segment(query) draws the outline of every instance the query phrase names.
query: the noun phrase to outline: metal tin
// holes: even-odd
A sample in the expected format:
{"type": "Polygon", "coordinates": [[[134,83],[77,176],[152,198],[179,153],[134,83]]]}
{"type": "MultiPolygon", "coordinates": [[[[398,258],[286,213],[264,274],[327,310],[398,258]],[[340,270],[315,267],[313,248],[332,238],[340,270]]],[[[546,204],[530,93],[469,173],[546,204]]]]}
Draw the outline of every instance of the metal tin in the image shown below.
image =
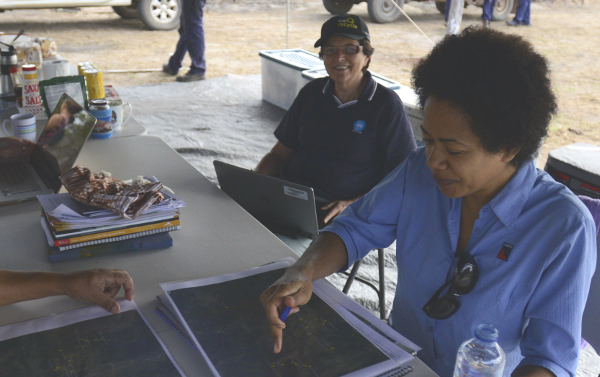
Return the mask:
{"type": "Polygon", "coordinates": [[[106,99],[90,99],[89,111],[98,121],[92,133],[92,138],[108,138],[112,136],[112,110],[108,103],[106,99]]]}
{"type": "Polygon", "coordinates": [[[100,121],[110,122],[112,118],[112,111],[106,99],[91,99],[89,107],[89,112],[100,121]]]}

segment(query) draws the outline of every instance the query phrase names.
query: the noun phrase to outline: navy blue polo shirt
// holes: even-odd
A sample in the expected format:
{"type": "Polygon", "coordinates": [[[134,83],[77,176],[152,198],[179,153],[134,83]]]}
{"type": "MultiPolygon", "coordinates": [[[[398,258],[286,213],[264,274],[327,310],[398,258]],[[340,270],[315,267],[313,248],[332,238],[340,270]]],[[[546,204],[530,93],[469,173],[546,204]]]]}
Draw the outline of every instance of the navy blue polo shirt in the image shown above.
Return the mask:
{"type": "Polygon", "coordinates": [[[302,88],[291,107],[274,133],[280,142],[295,152],[284,170],[284,177],[291,181],[313,187],[316,194],[330,201],[353,198],[365,194],[406,157],[416,146],[413,132],[401,101],[397,94],[384,86],[377,84],[369,72],[365,72],[367,84],[357,100],[342,104],[334,94],[334,82],[328,78],[315,79],[302,88]]]}

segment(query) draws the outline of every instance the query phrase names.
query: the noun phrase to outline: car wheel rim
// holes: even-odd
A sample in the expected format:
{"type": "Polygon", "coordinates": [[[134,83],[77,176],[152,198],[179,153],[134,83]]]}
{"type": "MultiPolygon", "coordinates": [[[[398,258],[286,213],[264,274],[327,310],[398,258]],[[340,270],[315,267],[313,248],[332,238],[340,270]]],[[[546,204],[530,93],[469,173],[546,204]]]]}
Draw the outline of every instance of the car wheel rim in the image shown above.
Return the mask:
{"type": "Polygon", "coordinates": [[[382,2],[382,10],[384,13],[389,14],[396,12],[397,9],[392,0],[386,0],[382,2]]]}
{"type": "Polygon", "coordinates": [[[504,11],[508,5],[508,2],[505,0],[498,0],[495,8],[496,12],[500,13],[504,12],[504,11]]]}
{"type": "Polygon", "coordinates": [[[177,15],[177,1],[173,0],[152,0],[150,13],[151,11],[152,18],[161,23],[168,23],[174,20],[177,15]]]}

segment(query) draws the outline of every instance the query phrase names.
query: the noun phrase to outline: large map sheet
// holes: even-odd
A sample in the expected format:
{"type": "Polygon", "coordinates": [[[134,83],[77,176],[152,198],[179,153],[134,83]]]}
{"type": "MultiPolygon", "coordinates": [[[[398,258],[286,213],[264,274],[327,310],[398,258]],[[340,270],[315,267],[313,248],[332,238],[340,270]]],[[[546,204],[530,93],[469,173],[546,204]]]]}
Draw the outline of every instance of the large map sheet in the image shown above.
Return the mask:
{"type": "Polygon", "coordinates": [[[361,320],[351,324],[333,308],[327,294],[319,295],[318,288],[308,304],[301,307],[300,312],[287,318],[282,352],[277,355],[273,353],[273,342],[259,298],[260,293],[282,275],[285,265],[275,265],[249,270],[242,275],[234,274],[188,282],[161,284],[174,310],[205,357],[214,374],[222,377],[239,376],[361,376],[378,375],[397,366],[411,357],[380,337],[377,346],[364,335],[374,333],[368,326],[360,326],[361,320]]]}
{"type": "Polygon", "coordinates": [[[120,302],[122,313],[113,315],[98,307],[89,307],[48,317],[6,326],[0,328],[0,375],[15,377],[45,376],[50,377],[97,377],[147,376],[178,377],[183,375],[167,353],[162,343],[147,325],[134,303],[124,300],[120,302]]]}

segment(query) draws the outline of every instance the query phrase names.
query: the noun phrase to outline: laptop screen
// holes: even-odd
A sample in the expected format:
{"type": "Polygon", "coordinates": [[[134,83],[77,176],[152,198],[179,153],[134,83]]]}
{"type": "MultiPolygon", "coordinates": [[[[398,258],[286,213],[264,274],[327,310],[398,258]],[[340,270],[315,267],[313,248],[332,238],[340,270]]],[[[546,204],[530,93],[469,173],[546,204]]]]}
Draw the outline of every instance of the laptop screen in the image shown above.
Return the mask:
{"type": "Polygon", "coordinates": [[[44,155],[50,155],[54,161],[47,161],[47,164],[53,165],[54,169],[59,169],[59,176],[71,169],[83,145],[89,136],[96,123],[96,118],[69,96],[67,94],[63,94],[53,112],[49,118],[45,127],[38,139],[37,143],[44,155]]]}

